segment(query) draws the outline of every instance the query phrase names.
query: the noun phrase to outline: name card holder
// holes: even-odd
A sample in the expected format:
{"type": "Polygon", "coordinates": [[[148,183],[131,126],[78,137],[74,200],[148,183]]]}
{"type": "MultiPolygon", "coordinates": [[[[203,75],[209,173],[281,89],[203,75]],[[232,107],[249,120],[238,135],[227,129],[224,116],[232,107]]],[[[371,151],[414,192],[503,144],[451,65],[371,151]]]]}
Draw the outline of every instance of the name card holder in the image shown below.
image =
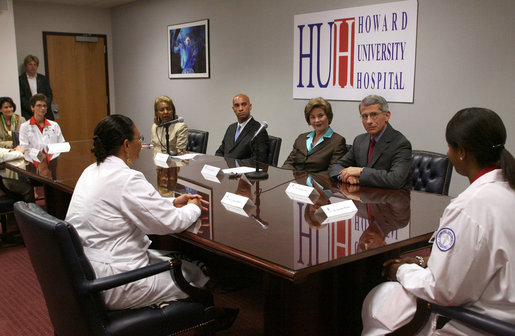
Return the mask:
{"type": "Polygon", "coordinates": [[[204,179],[218,183],[220,183],[223,178],[224,175],[221,169],[217,167],[205,164],[201,171],[201,175],[205,178],[204,179]]]}
{"type": "Polygon", "coordinates": [[[165,168],[169,168],[169,164],[171,160],[171,157],[167,154],[161,153],[157,153],[154,158],[154,162],[156,166],[162,167],[165,168]]]}
{"type": "Polygon", "coordinates": [[[291,182],[286,189],[285,192],[290,199],[303,203],[309,204],[313,204],[320,196],[318,192],[312,187],[307,186],[291,182]]]}
{"type": "Polygon", "coordinates": [[[357,212],[357,208],[352,200],[348,200],[339,202],[322,206],[315,212],[315,215],[322,220],[323,220],[321,224],[325,224],[340,221],[349,219],[353,217],[357,212]]]}
{"type": "Polygon", "coordinates": [[[228,192],[226,192],[224,196],[221,201],[221,202],[225,209],[229,211],[243,216],[248,217],[253,213],[256,207],[254,203],[248,198],[243,196],[228,192]]]}

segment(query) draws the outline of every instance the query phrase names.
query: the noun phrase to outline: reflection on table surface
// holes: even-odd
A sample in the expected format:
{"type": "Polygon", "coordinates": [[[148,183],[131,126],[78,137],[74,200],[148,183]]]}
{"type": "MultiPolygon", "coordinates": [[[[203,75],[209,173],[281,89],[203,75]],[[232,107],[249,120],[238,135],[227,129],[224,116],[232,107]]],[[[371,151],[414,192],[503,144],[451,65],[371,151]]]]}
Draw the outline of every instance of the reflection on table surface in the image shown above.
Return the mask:
{"type": "MultiPolygon", "coordinates": [[[[163,196],[174,196],[184,193],[198,193],[210,202],[209,211],[201,215],[202,226],[197,235],[189,233],[178,235],[181,239],[218,249],[223,253],[241,254],[267,264],[281,269],[280,273],[286,277],[300,273],[309,273],[312,268],[330,267],[348,262],[427,239],[432,232],[437,229],[440,216],[451,198],[422,192],[368,188],[335,183],[326,174],[309,174],[264,166],[270,176],[263,180],[249,179],[241,175],[235,176],[222,175],[210,181],[202,176],[201,171],[205,163],[222,169],[240,166],[252,166],[252,162],[243,162],[201,154],[190,160],[168,160],[165,167],[155,165],[152,149],[142,149],[139,160],[134,162],[131,168],[141,171],[163,196]],[[322,225],[315,215],[318,208],[326,204],[339,202],[352,199],[359,211],[350,219],[322,225]],[[286,195],[285,190],[291,182],[313,187],[319,196],[310,204],[292,200],[286,195]],[[226,192],[247,197],[251,206],[245,214],[236,213],[228,210],[220,203],[226,192]]],[[[96,161],[91,151],[92,141],[71,141],[71,150],[55,159],[55,176],[48,180],[72,191],[83,169],[96,161]]]]}

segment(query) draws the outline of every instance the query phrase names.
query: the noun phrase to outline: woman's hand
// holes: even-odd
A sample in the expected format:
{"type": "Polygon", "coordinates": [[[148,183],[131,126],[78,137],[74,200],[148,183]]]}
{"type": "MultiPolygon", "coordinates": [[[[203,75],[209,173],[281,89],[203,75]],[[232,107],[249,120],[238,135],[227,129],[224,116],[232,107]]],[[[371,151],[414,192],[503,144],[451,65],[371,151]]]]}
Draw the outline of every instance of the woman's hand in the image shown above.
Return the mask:
{"type": "Polygon", "coordinates": [[[198,206],[201,210],[202,211],[207,211],[207,206],[209,205],[209,201],[203,200],[201,196],[196,194],[184,194],[174,199],[174,203],[173,201],[175,207],[180,208],[187,204],[194,204],[198,206]]]}
{"type": "Polygon", "coordinates": [[[406,264],[416,264],[420,265],[418,259],[413,257],[404,257],[406,258],[397,259],[393,259],[386,261],[383,265],[382,276],[387,278],[389,280],[395,281],[397,280],[396,275],[398,269],[401,265],[406,264]]]}

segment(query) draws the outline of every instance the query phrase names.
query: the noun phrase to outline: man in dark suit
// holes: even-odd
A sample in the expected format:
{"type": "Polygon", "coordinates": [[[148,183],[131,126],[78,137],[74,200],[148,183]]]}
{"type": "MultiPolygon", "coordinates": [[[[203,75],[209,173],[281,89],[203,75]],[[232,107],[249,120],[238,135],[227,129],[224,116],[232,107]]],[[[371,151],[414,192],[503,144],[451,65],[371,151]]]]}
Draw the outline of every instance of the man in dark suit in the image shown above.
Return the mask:
{"type": "Polygon", "coordinates": [[[223,156],[236,159],[253,159],[262,162],[267,163],[268,159],[269,141],[267,132],[264,128],[256,137],[255,134],[262,124],[253,119],[250,114],[252,107],[248,96],[241,94],[237,94],[233,99],[233,103],[232,108],[237,118],[237,122],[230,125],[227,129],[221,144],[214,155],[223,156]]]}
{"type": "Polygon", "coordinates": [[[26,72],[19,76],[19,83],[22,115],[27,121],[31,118],[33,114],[30,107],[30,98],[37,93],[43,93],[47,98],[47,102],[48,108],[44,118],[51,120],[54,120],[54,118],[51,106],[53,96],[51,88],[47,77],[41,74],[37,73],[37,71],[39,64],[39,59],[35,56],[29,55],[24,58],[24,65],[26,72]]]}
{"type": "Polygon", "coordinates": [[[411,144],[401,133],[397,131],[389,124],[390,114],[388,104],[383,97],[375,95],[369,95],[362,100],[359,106],[359,110],[364,128],[368,132],[355,137],[351,150],[329,167],[329,173],[331,177],[346,183],[394,189],[411,189],[411,164],[412,156],[411,144]]]}

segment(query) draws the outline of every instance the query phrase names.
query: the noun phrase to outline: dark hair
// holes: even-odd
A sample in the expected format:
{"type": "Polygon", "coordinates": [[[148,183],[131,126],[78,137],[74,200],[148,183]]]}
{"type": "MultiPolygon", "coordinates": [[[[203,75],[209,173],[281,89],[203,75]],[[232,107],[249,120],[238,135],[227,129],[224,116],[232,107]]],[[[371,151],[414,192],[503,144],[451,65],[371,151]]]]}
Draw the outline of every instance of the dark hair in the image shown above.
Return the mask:
{"type": "Polygon", "coordinates": [[[455,114],[447,124],[446,133],[446,140],[448,144],[454,148],[462,147],[475,158],[479,166],[483,168],[493,164],[499,164],[502,170],[504,178],[508,181],[512,189],[515,189],[515,160],[511,154],[505,147],[506,138],[507,136],[506,129],[500,117],[494,111],[484,108],[479,108],[475,107],[462,109],[455,114]]]}
{"type": "Polygon", "coordinates": [[[12,99],[13,98],[7,97],[0,97],[0,108],[2,107],[5,102],[10,103],[12,106],[14,111],[16,111],[16,105],[12,99]]]}
{"type": "Polygon", "coordinates": [[[321,108],[325,113],[328,119],[328,123],[331,124],[333,118],[333,114],[331,105],[328,101],[321,97],[316,97],[318,98],[314,98],[310,99],[305,108],[304,112],[306,121],[307,121],[308,125],[310,125],[310,115],[313,109],[317,108],[321,108]]]}
{"type": "Polygon", "coordinates": [[[46,96],[45,95],[41,93],[38,93],[34,95],[30,98],[30,106],[34,107],[38,101],[43,101],[48,104],[48,100],[46,96]]]}
{"type": "Polygon", "coordinates": [[[125,139],[132,140],[134,136],[134,124],[132,120],[124,115],[115,114],[103,118],[95,127],[93,140],[95,144],[91,150],[97,159],[97,164],[102,163],[108,156],[117,154],[125,139]]]}

